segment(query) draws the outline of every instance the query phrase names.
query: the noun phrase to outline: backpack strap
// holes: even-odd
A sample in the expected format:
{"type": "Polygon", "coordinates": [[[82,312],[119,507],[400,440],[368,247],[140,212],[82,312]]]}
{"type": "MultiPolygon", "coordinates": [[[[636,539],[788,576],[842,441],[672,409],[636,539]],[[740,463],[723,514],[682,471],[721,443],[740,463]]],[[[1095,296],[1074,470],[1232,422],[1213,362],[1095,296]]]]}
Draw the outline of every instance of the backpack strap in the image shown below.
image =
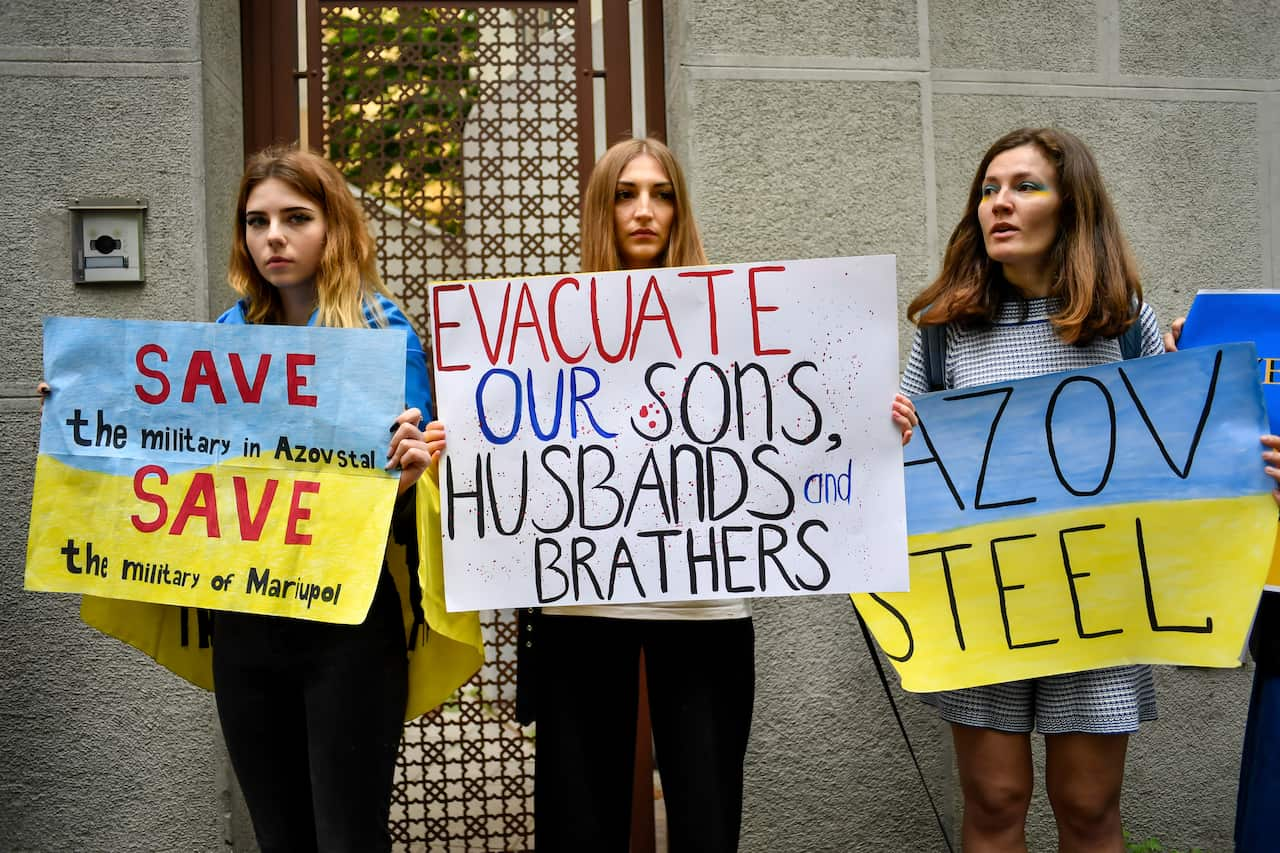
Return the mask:
{"type": "Polygon", "coordinates": [[[929,392],[939,391],[945,388],[946,324],[920,325],[922,355],[924,356],[925,379],[929,392]]]}
{"type": "Polygon", "coordinates": [[[1142,353],[1142,327],[1139,315],[1122,335],[1119,340],[1123,359],[1128,360],[1141,357],[1142,353]]]}

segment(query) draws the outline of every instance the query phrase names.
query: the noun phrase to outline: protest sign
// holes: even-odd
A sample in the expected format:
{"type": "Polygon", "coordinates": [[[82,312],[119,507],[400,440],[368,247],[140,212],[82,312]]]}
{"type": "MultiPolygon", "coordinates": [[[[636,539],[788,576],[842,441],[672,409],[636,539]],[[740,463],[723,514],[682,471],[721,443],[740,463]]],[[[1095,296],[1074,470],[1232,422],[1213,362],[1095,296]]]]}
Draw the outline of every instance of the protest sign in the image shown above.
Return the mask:
{"type": "MultiPolygon", "coordinates": [[[[1280,291],[1199,291],[1189,311],[1178,344],[1181,349],[1239,341],[1253,341],[1258,350],[1258,371],[1269,414],[1269,433],[1280,434],[1280,352],[1280,291]]],[[[1280,546],[1273,552],[1273,560],[1265,587],[1270,590],[1280,591],[1280,546]]],[[[1276,541],[1280,545],[1280,529],[1276,541]]]]}
{"type": "Polygon", "coordinates": [[[450,609],[708,599],[906,589],[905,527],[900,435],[889,414],[897,382],[897,333],[894,259],[884,256],[580,274],[514,280],[436,283],[431,294],[439,409],[448,429],[448,449],[440,469],[447,604],[450,609]]]}
{"type": "Polygon", "coordinates": [[[124,321],[50,317],[44,325],[45,375],[53,390],[44,405],[26,565],[25,588],[184,606],[280,615],[331,622],[358,623],[365,617],[379,575],[396,488],[396,476],[384,470],[389,426],[404,407],[405,334],[382,330],[124,321]]]}
{"type": "Polygon", "coordinates": [[[911,592],[853,597],[908,691],[935,691],[1138,662],[1211,666],[1236,666],[1271,557],[1277,514],[1258,454],[1265,419],[1252,344],[1237,344],[1097,366],[1084,370],[916,397],[921,424],[906,461],[911,592]]]}

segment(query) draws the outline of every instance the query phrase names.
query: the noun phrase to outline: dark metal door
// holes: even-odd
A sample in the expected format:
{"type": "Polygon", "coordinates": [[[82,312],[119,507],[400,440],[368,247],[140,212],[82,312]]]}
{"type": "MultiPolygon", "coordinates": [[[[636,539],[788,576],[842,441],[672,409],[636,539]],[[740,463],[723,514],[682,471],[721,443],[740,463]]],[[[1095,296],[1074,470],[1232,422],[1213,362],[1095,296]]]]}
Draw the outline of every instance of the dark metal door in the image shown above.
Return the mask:
{"type": "MultiPolygon", "coordinates": [[[[382,275],[429,346],[428,283],[437,280],[546,274],[576,269],[579,257],[579,196],[596,154],[592,96],[603,77],[606,142],[631,135],[631,82],[626,0],[601,0],[605,71],[593,66],[591,0],[533,0],[373,3],[306,0],[306,63],[290,76],[306,82],[306,141],[342,169],[362,203],[378,247],[382,275]]],[[[392,835],[399,850],[519,850],[532,848],[533,734],[514,722],[516,630],[512,612],[485,613],[484,630],[490,658],[479,674],[446,706],[406,726],[392,809],[392,835]]],[[[645,120],[651,135],[664,136],[661,1],[643,0],[645,120]]],[[[633,851],[653,850],[653,804],[646,714],[637,776],[650,784],[638,788],[633,851]]]]}

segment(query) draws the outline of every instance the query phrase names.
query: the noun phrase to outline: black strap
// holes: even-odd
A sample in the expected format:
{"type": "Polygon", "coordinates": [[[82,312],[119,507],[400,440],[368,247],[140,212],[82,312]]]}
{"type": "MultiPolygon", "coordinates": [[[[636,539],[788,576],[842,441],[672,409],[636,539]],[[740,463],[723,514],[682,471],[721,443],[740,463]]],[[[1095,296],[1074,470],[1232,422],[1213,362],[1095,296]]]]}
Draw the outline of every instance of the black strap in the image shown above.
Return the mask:
{"type": "Polygon", "coordinates": [[[921,325],[921,344],[924,360],[926,385],[931,393],[945,389],[946,324],[921,325]]]}
{"type": "Polygon", "coordinates": [[[889,684],[885,671],[869,631],[856,606],[850,598],[850,601],[870,655],[912,761],[914,765],[948,851],[954,853],[954,848],[941,815],[932,795],[889,684]]]}
{"type": "Polygon", "coordinates": [[[1120,338],[1122,359],[1128,360],[1141,357],[1142,351],[1142,331],[1140,319],[1135,318],[1134,322],[1125,331],[1120,338]]]}

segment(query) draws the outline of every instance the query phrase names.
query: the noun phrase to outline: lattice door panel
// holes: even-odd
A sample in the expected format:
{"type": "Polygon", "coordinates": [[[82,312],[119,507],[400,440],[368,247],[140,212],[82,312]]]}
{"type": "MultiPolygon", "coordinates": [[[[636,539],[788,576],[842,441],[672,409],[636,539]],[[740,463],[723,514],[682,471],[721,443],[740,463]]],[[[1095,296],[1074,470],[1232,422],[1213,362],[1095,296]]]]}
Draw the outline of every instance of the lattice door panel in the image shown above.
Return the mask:
{"type": "MultiPolygon", "coordinates": [[[[378,244],[383,277],[429,345],[428,283],[433,280],[545,274],[577,268],[579,249],[580,116],[578,59],[590,22],[578,20],[581,3],[314,4],[309,36],[320,66],[319,97],[311,97],[311,110],[322,117],[321,150],[340,167],[361,201],[378,244]]],[[[479,675],[445,707],[406,727],[392,810],[392,831],[398,850],[518,850],[532,848],[532,735],[514,723],[515,617],[506,611],[486,614],[484,627],[489,659],[479,675]]]]}

